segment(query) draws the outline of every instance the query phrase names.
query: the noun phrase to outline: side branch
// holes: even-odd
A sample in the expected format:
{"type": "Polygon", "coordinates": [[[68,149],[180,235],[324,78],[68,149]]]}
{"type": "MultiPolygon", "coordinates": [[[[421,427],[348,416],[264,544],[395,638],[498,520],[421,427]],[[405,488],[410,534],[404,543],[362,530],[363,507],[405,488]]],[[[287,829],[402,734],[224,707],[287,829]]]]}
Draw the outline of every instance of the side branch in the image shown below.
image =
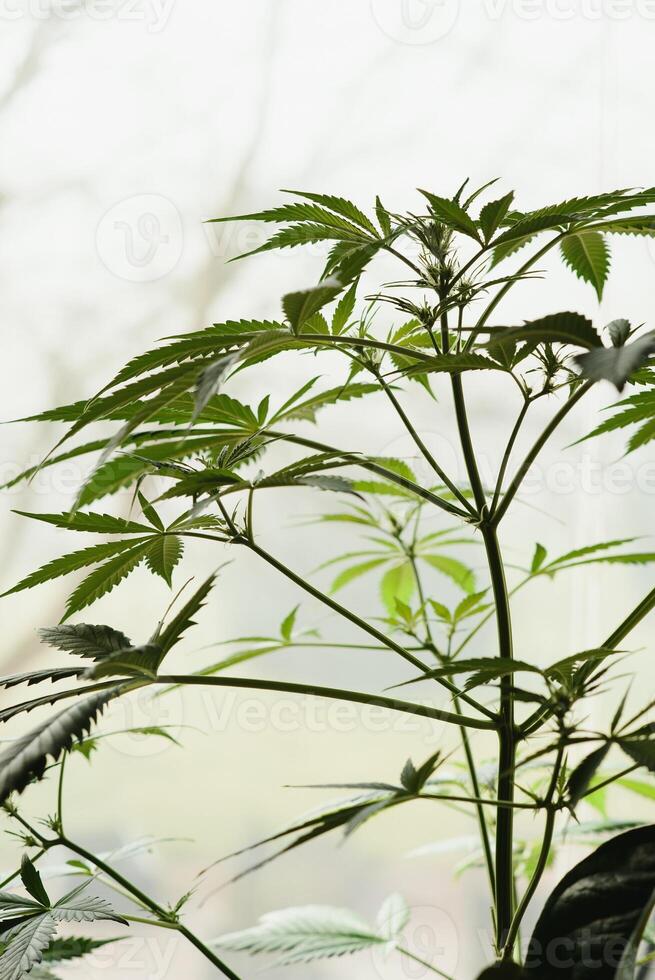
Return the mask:
{"type": "MultiPolygon", "coordinates": [[[[355,613],[311,585],[307,580],[302,578],[268,552],[249,539],[240,537],[235,539],[235,543],[244,545],[305,591],[343,617],[373,637],[386,647],[398,654],[407,662],[425,673],[431,668],[400,644],[361,618],[355,613]]],[[[465,693],[460,691],[455,684],[445,678],[438,678],[439,682],[443,687],[492,721],[491,728],[495,727],[496,715],[480,703],[465,693]]]]}
{"type": "Polygon", "coordinates": [[[167,685],[232,687],[321,697],[383,708],[460,726],[482,730],[495,730],[493,722],[458,714],[430,706],[413,703],[375,694],[364,693],[318,685],[248,678],[220,677],[197,675],[160,675],[150,683],[167,685]]]}
{"type": "Polygon", "coordinates": [[[495,510],[493,514],[493,522],[496,526],[503,517],[519,489],[524,479],[533,463],[550,437],[570,411],[593,386],[593,382],[587,381],[577,389],[560,408],[545,428],[529,451],[495,510]]]}

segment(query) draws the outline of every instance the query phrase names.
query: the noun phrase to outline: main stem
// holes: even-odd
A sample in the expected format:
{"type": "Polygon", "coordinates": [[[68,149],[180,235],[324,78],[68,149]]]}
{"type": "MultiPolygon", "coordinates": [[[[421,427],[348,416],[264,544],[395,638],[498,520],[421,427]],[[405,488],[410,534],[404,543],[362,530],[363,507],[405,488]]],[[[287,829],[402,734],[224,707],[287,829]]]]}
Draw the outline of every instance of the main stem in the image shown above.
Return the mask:
{"type": "MultiPolygon", "coordinates": [[[[503,949],[512,922],[514,901],[513,836],[513,807],[499,807],[497,821],[496,844],[496,913],[497,945],[499,950],[503,949]]],[[[487,522],[481,527],[490,571],[496,613],[499,657],[512,659],[513,654],[513,642],[509,599],[502,558],[495,527],[487,522]]],[[[503,675],[500,684],[500,703],[499,754],[497,788],[497,799],[511,803],[514,799],[514,774],[516,755],[516,738],[512,689],[512,674],[503,675]]]]}
{"type": "MultiPolygon", "coordinates": [[[[495,891],[497,950],[502,950],[512,922],[514,906],[513,831],[514,774],[516,752],[516,739],[512,690],[513,679],[511,674],[501,678],[499,726],[499,755],[497,789],[497,799],[510,805],[498,809],[496,832],[495,873],[495,891]]],[[[452,378],[452,388],[458,428],[467,471],[479,515],[479,523],[484,542],[489,568],[496,612],[498,635],[498,655],[502,658],[513,658],[513,644],[509,598],[501,553],[494,523],[490,518],[484,489],[481,481],[469,427],[461,375],[455,374],[452,378]]],[[[445,345],[448,335],[447,318],[442,317],[442,334],[445,345]]]]}
{"type": "Polygon", "coordinates": [[[547,864],[550,852],[558,809],[555,803],[555,796],[565,751],[565,740],[561,739],[558,749],[545,799],[546,813],[546,818],[541,846],[535,867],[527,888],[517,908],[506,939],[506,956],[511,957],[514,946],[519,935],[520,926],[524,915],[537,889],[547,864]]]}

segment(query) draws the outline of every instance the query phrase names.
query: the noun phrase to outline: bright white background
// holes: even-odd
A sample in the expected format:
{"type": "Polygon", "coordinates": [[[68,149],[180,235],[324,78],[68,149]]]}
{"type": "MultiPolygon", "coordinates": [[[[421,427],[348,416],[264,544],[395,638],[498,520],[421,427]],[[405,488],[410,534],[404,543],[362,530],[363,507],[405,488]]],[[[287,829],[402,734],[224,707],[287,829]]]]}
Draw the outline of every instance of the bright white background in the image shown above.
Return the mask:
{"type": "MultiPolygon", "coordinates": [[[[255,227],[203,226],[205,217],[255,210],[281,201],[280,187],[336,192],[369,207],[377,192],[391,210],[418,207],[417,185],[449,196],[467,175],[476,184],[497,176],[526,209],[583,193],[654,183],[652,54],[655,37],[655,4],[646,0],[487,0],[483,3],[411,0],[251,0],[246,4],[165,0],[95,0],[73,7],[36,0],[0,0],[0,315],[3,328],[2,419],[10,419],[94,393],[124,361],[158,338],[230,318],[279,315],[281,294],[316,279],[322,256],[293,252],[226,266],[226,260],[258,241],[255,227]]],[[[102,850],[148,835],[188,838],[132,862],[132,872],[164,901],[175,900],[209,861],[278,828],[319,800],[315,792],[281,788],[286,784],[394,778],[406,757],[428,754],[427,729],[389,719],[377,728],[358,712],[336,716],[323,707],[229,696],[191,697],[115,710],[103,725],[182,722],[186,752],[163,743],[130,739],[106,743],[90,770],[81,758],[74,764],[67,803],[69,829],[102,850]]],[[[384,818],[341,848],[336,838],[300,852],[194,907],[192,921],[206,937],[251,924],[265,909],[312,902],[349,905],[370,918],[389,891],[401,890],[418,912],[410,943],[465,980],[486,957],[477,932],[487,912],[483,878],[475,871],[453,882],[451,854],[420,861],[406,857],[414,845],[469,832],[459,817],[439,809],[384,818]]],[[[622,440],[562,450],[589,427],[613,392],[601,387],[556,436],[505,540],[511,560],[523,560],[538,539],[556,549],[613,537],[651,534],[654,485],[652,452],[643,451],[617,472],[622,440]]],[[[579,575],[535,590],[516,606],[520,655],[548,658],[597,644],[649,587],[649,572],[629,569],[579,575]]],[[[587,312],[600,325],[616,316],[651,321],[655,252],[645,241],[616,242],[612,276],[600,311],[591,290],[550,259],[550,281],[517,288],[502,312],[515,320],[567,308],[587,312]]],[[[266,569],[241,557],[226,572],[187,650],[186,664],[200,665],[199,646],[242,633],[271,632],[300,597],[266,569]]],[[[82,474],[71,467],[7,494],[1,511],[2,587],[79,541],[15,517],[10,508],[50,511],[67,506],[82,474]]],[[[144,941],[129,939],[84,975],[125,980],[214,975],[181,942],[153,929],[144,941]]],[[[46,661],[33,631],[60,618],[66,581],[2,601],[2,670],[21,670],[46,661]]],[[[273,494],[261,514],[268,543],[305,574],[346,537],[329,541],[293,526],[293,508],[307,514],[326,503],[312,495],[292,500],[273,494]]],[[[163,585],[140,573],[84,616],[143,638],[169,601],[163,585]]],[[[306,653],[265,664],[271,675],[379,687],[405,676],[393,660],[371,666],[362,656],[313,659],[306,653]]],[[[330,439],[372,451],[410,454],[389,414],[358,405],[334,409],[320,422],[330,439]]],[[[505,435],[513,399],[485,378],[474,398],[475,437],[484,459],[493,466],[505,435]]],[[[51,446],[55,430],[20,425],[0,429],[1,476],[6,479],[51,446]]],[[[357,977],[366,980],[422,976],[421,972],[364,956],[357,961],[262,973],[266,976],[357,977]]],[[[230,389],[244,399],[270,392],[275,399],[310,375],[305,363],[280,358],[230,389]]],[[[437,406],[413,391],[411,405],[423,434],[448,454],[452,419],[445,390],[437,406]]],[[[317,605],[304,601],[300,619],[336,637],[336,629],[317,605]]],[[[47,784],[25,797],[29,813],[49,812],[53,787],[47,784]]],[[[206,572],[225,557],[189,549],[185,569],[206,572]]],[[[346,598],[366,613],[379,614],[376,595],[364,586],[346,598]]],[[[650,685],[648,657],[642,657],[643,685],[650,685]]],[[[209,881],[215,887],[228,877],[220,868],[209,881]]],[[[244,963],[246,977],[264,964],[244,963]]],[[[2,866],[14,859],[8,843],[2,866]]]]}

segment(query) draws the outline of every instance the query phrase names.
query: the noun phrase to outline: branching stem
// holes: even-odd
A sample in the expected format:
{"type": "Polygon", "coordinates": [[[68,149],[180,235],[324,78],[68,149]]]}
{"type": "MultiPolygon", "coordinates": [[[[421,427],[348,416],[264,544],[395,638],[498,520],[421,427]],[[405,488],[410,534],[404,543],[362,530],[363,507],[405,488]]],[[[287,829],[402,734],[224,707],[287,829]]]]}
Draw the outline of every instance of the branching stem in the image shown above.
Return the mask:
{"type": "Polygon", "coordinates": [[[149,922],[150,925],[163,925],[167,928],[175,929],[229,980],[242,980],[239,976],[229,967],[194,933],[178,920],[175,914],[166,910],[116,869],[80,844],[61,834],[53,838],[47,838],[15,811],[10,815],[27,829],[42,846],[45,851],[61,846],[74,853],[97,868],[110,879],[121,887],[137,903],[150,911],[156,916],[157,922],[149,922]]]}

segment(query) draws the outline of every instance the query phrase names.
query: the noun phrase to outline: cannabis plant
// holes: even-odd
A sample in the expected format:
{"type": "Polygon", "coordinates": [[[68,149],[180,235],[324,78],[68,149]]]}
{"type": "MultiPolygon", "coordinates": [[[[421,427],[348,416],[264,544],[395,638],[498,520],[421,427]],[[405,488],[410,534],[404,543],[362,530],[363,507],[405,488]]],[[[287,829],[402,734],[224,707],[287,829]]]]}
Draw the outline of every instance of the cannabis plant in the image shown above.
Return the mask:
{"type": "Polygon", "coordinates": [[[97,394],[26,419],[66,425],[52,453],[18,480],[64,461],[90,456],[94,465],[68,512],[23,515],[98,541],[48,562],[9,590],[14,593],[85,569],[69,598],[61,622],[40,629],[41,641],[73,659],[1,680],[6,690],[26,686],[31,691],[0,712],[2,723],[45,707],[39,726],[6,745],[0,756],[0,800],[25,849],[21,867],[4,882],[1,903],[0,980],[56,977],[57,964],[87,954],[99,941],[57,933],[59,924],[107,917],[136,928],[144,922],[179,932],[224,976],[237,979],[231,950],[273,955],[285,965],[373,950],[419,962],[426,974],[447,975],[402,939],[409,913],[403,897],[383,897],[375,926],[350,911],[320,905],[278,910],[238,932],[201,940],[186,924],[188,893],[170,904],[146,894],[108,857],[69,837],[63,818],[66,761],[79,749],[88,756],[107,732],[91,730],[109,703],[146,689],[156,698],[179,686],[254,689],[371,705],[421,718],[440,734],[431,757],[408,760],[400,775],[341,787],[345,796],[259,842],[275,847],[246,871],[332,832],[361,833],[378,814],[422,800],[471,810],[480,842],[468,862],[486,873],[494,939],[484,976],[536,980],[628,980],[641,972],[655,887],[655,827],[607,818],[575,824],[611,783],[654,797],[655,731],[647,689],[626,698],[625,663],[630,634],[655,605],[654,589],[593,649],[560,651],[545,666],[513,645],[512,608],[518,590],[593,565],[652,564],[655,553],[637,550],[632,539],[597,542],[557,555],[534,541],[507,572],[499,537],[529,470],[554,432],[597,382],[624,395],[591,434],[580,428],[579,439],[627,428],[630,452],[655,439],[655,334],[617,318],[602,329],[583,313],[555,310],[535,320],[507,324],[500,311],[507,292],[539,273],[539,261],[552,249],[600,298],[608,274],[612,236],[653,235],[655,190],[620,190],[524,212],[516,209],[512,192],[496,199],[488,185],[470,194],[466,184],[450,199],[423,190],[417,213],[393,214],[378,199],[369,214],[339,196],[293,192],[290,202],[243,218],[278,226],[254,253],[310,245],[324,247],[327,259],[318,284],[285,295],[276,320],[230,320],[179,336],[135,357],[97,394]],[[80,614],[143,565],[171,587],[188,539],[204,543],[217,566],[248,551],[345,622],[347,639],[297,626],[297,609],[284,616],[278,635],[237,641],[230,654],[191,673],[172,673],[166,664],[208,601],[216,575],[178,591],[161,622],[143,622],[139,636],[130,639],[118,626],[81,621],[80,614]],[[319,523],[352,531],[353,545],[319,569],[291,568],[263,542],[257,503],[269,489],[292,488],[298,500],[316,494],[319,523]],[[272,679],[276,652],[302,646],[371,650],[367,691],[272,679]],[[319,415],[347,401],[355,430],[361,414],[387,402],[414,449],[412,459],[381,456],[321,439],[319,415]],[[507,445],[496,473],[483,473],[465,396],[490,371],[507,384],[507,445]],[[546,899],[529,942],[519,942],[521,926],[558,842],[566,831],[591,849],[546,899]],[[238,396],[243,371],[270,376],[283,352],[300,358],[307,380],[277,403],[245,404],[238,396]],[[466,479],[459,481],[423,438],[409,408],[422,399],[439,429],[451,398],[466,479]],[[51,900],[36,866],[55,848],[72,857],[67,869],[82,882],[62,898],[51,900]],[[46,775],[53,786],[53,815],[36,823],[24,814],[22,794],[46,775]],[[364,576],[378,580],[382,606],[363,612],[341,598],[364,576]],[[518,435],[536,402],[546,405],[550,418],[523,459],[518,435]],[[588,700],[609,689],[617,698],[602,730],[588,728],[588,700]],[[388,657],[404,662],[398,690],[384,689],[376,664],[388,657]],[[382,253],[397,265],[397,280],[377,285],[374,260],[382,253]],[[268,657],[273,662],[262,678],[239,675],[239,665],[268,657]],[[538,840],[523,840],[515,814],[533,814],[538,840]],[[100,498],[126,500],[130,503],[119,515],[97,509],[100,498]],[[93,888],[116,891],[119,914],[93,888]],[[480,654],[476,642],[488,622],[491,633],[480,654]],[[331,354],[318,375],[314,361],[331,354]],[[486,759],[493,739],[493,774],[486,759]]]}

